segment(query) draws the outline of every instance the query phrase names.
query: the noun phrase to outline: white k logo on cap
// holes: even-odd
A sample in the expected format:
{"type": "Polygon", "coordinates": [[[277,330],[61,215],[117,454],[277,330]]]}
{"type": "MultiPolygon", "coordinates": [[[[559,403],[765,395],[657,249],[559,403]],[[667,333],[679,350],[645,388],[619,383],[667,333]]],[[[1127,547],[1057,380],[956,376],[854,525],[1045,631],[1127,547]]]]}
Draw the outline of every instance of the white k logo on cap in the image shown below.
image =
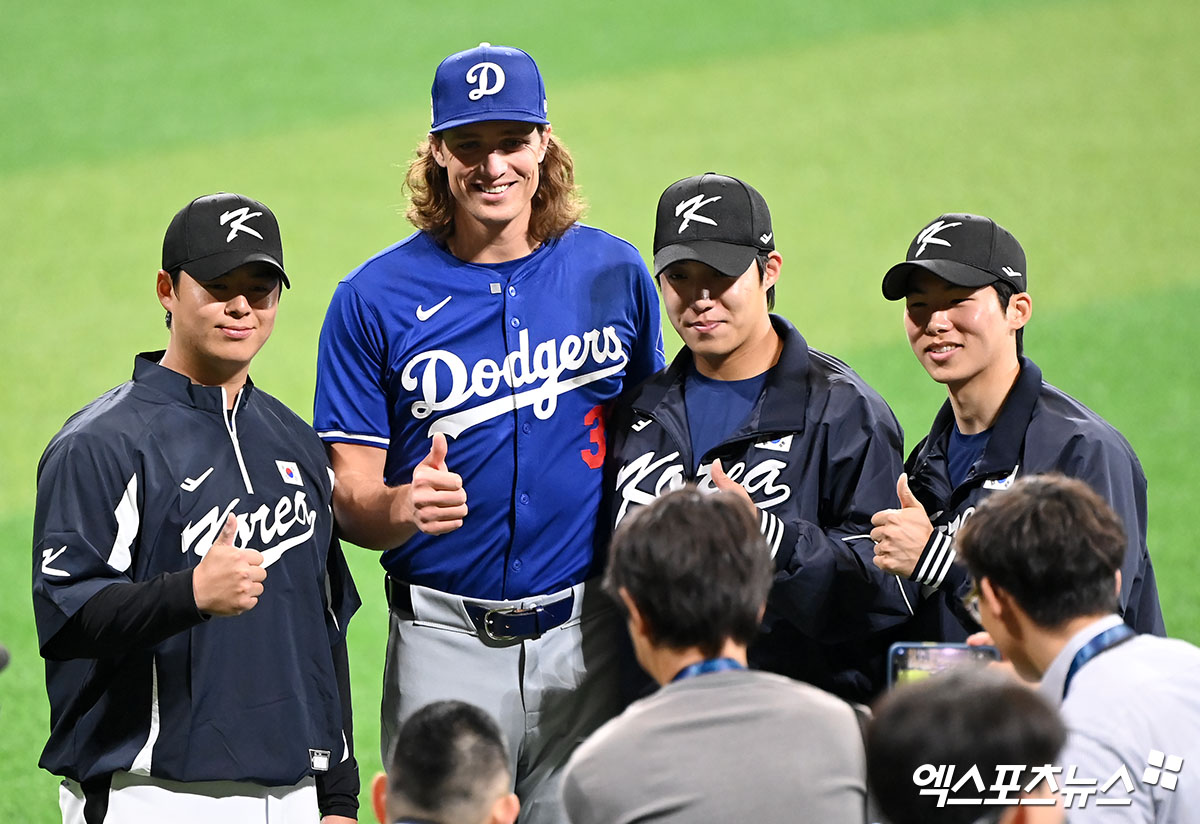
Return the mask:
{"type": "Polygon", "coordinates": [[[235,210],[224,212],[219,219],[222,226],[229,224],[231,230],[226,238],[227,243],[232,241],[240,231],[263,240],[263,236],[251,227],[244,225],[248,219],[263,215],[261,211],[250,212],[248,207],[242,207],[235,210]]]}
{"type": "Polygon", "coordinates": [[[927,244],[935,244],[949,247],[952,245],[947,241],[936,236],[938,233],[945,229],[962,225],[961,222],[948,223],[939,219],[927,227],[919,234],[917,239],[920,245],[914,257],[920,257],[925,250],[927,244]]]}
{"type": "Polygon", "coordinates": [[[477,87],[468,93],[469,100],[476,101],[487,95],[495,95],[504,88],[506,78],[502,67],[494,62],[487,61],[473,65],[466,74],[467,82],[473,84],[478,83],[477,87]]]}
{"type": "Polygon", "coordinates": [[[690,221],[694,221],[714,226],[718,225],[716,221],[708,217],[698,214],[698,210],[707,204],[720,200],[722,196],[716,196],[705,199],[702,193],[679,203],[675,209],[675,216],[683,215],[683,219],[678,229],[678,233],[682,233],[688,226],[690,221]]]}

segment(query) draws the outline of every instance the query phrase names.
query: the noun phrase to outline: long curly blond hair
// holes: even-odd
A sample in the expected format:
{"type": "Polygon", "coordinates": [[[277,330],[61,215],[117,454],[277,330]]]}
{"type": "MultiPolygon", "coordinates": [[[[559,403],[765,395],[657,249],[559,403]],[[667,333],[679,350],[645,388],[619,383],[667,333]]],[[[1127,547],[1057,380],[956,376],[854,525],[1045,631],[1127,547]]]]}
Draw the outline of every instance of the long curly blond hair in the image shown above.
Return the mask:
{"type": "MultiPolygon", "coordinates": [[[[532,199],[532,211],[529,228],[530,238],[539,243],[562,235],[583,215],[585,204],[574,179],[573,160],[566,146],[551,133],[544,159],[540,165],[539,185],[532,199]]],[[[439,165],[433,155],[434,135],[429,135],[420,142],[409,165],[403,187],[409,197],[405,216],[416,228],[428,232],[440,243],[444,243],[454,232],[455,201],[450,189],[446,169],[439,165]]]]}

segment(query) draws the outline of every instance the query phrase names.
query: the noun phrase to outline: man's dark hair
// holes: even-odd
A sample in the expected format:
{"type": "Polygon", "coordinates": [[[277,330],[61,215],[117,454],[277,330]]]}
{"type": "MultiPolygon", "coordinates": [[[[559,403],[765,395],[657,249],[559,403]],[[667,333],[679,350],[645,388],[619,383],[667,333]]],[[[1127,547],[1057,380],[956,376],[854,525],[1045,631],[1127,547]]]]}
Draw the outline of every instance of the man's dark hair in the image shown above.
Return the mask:
{"type": "Polygon", "coordinates": [[[1120,519],[1102,497],[1084,482],[1055,473],[1021,478],[1009,490],[992,494],[966,522],[955,540],[958,552],[976,581],[987,577],[993,586],[1006,590],[1037,625],[1053,630],[1073,618],[1117,612],[1118,605],[1114,578],[1124,559],[1126,536],[1120,519]]]}
{"type": "Polygon", "coordinates": [[[731,492],[708,494],[690,486],[667,493],[631,515],[619,527],[612,542],[604,586],[624,611],[618,592],[624,587],[646,621],[649,635],[655,645],[678,649],[698,647],[705,656],[716,657],[728,639],[748,646],[758,633],[760,613],[773,579],[773,566],[768,549],[744,501],[731,492]]]}
{"type": "MultiPolygon", "coordinates": [[[[1006,311],[1012,297],[1017,294],[1016,288],[1008,282],[997,280],[991,284],[997,294],[1001,308],[1006,311]]],[[[1023,356],[1023,338],[1024,328],[1016,331],[1016,352],[1018,357],[1023,356]]]]}
{"type": "MultiPolygon", "coordinates": [[[[945,804],[939,809],[937,795],[921,795],[921,789],[949,789],[948,797],[964,799],[999,796],[991,787],[1000,783],[1027,788],[1034,780],[1033,768],[1056,764],[1067,734],[1057,711],[1034,691],[1009,676],[982,668],[971,667],[935,675],[925,680],[900,686],[880,700],[866,732],[868,785],[878,807],[892,824],[970,824],[979,820],[985,806],[945,804]],[[968,779],[956,793],[951,790],[976,766],[985,791],[981,792],[974,780],[968,779]],[[934,778],[934,772],[945,764],[941,782],[934,778]],[[1021,765],[1020,774],[1014,769],[1000,770],[1001,765],[1021,765]]],[[[997,815],[1010,808],[999,805],[997,815]]]]}
{"type": "MultiPolygon", "coordinates": [[[[170,271],[169,275],[172,285],[173,290],[177,292],[182,268],[178,267],[170,271]]],[[[169,331],[172,327],[172,313],[169,310],[165,312],[164,324],[169,331]]]]}
{"type": "Polygon", "coordinates": [[[393,815],[436,820],[445,824],[471,824],[484,820],[497,797],[497,789],[501,784],[505,793],[511,779],[506,745],[497,724],[487,713],[475,706],[461,701],[440,701],[426,705],[404,722],[397,735],[396,745],[387,771],[389,780],[388,805],[393,815]]]}

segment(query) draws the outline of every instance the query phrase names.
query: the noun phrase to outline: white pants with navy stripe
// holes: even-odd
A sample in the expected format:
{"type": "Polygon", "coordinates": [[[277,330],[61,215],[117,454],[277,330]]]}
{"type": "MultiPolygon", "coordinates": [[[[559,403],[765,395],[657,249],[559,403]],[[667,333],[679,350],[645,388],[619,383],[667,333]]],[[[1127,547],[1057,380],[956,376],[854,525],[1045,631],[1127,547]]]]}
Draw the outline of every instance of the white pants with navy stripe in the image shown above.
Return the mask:
{"type": "MultiPolygon", "coordinates": [[[[318,824],[320,819],[314,778],[309,777],[296,785],[285,787],[266,787],[246,782],[220,781],[184,783],[120,772],[114,774],[108,796],[108,808],[103,824],[318,824]]],[[[60,786],[60,805],[64,824],[96,824],[84,820],[85,797],[78,783],[65,779],[60,786]]]]}
{"type": "MultiPolygon", "coordinates": [[[[504,645],[484,644],[464,607],[464,598],[417,586],[411,586],[412,614],[392,610],[383,686],[381,747],[385,765],[401,722],[425,704],[453,698],[471,703],[493,715],[508,742],[515,791],[521,799],[520,824],[561,824],[565,819],[559,796],[561,772],[574,749],[587,736],[620,710],[619,641],[625,629],[615,608],[596,581],[574,586],[575,600],[570,619],[536,639],[504,645]]],[[[568,591],[513,602],[470,601],[489,606],[529,606],[557,601],[568,591]]]]}

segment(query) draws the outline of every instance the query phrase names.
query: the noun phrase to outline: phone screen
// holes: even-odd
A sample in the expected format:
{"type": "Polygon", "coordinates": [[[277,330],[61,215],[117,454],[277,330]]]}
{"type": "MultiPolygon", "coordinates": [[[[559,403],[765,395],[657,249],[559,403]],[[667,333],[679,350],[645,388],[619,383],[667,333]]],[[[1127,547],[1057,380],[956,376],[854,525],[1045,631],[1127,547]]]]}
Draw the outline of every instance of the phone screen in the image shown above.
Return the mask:
{"type": "Polygon", "coordinates": [[[968,646],[964,644],[936,643],[896,643],[889,649],[889,684],[893,685],[922,680],[945,670],[966,665],[981,665],[1000,658],[998,650],[991,646],[968,646]]]}

